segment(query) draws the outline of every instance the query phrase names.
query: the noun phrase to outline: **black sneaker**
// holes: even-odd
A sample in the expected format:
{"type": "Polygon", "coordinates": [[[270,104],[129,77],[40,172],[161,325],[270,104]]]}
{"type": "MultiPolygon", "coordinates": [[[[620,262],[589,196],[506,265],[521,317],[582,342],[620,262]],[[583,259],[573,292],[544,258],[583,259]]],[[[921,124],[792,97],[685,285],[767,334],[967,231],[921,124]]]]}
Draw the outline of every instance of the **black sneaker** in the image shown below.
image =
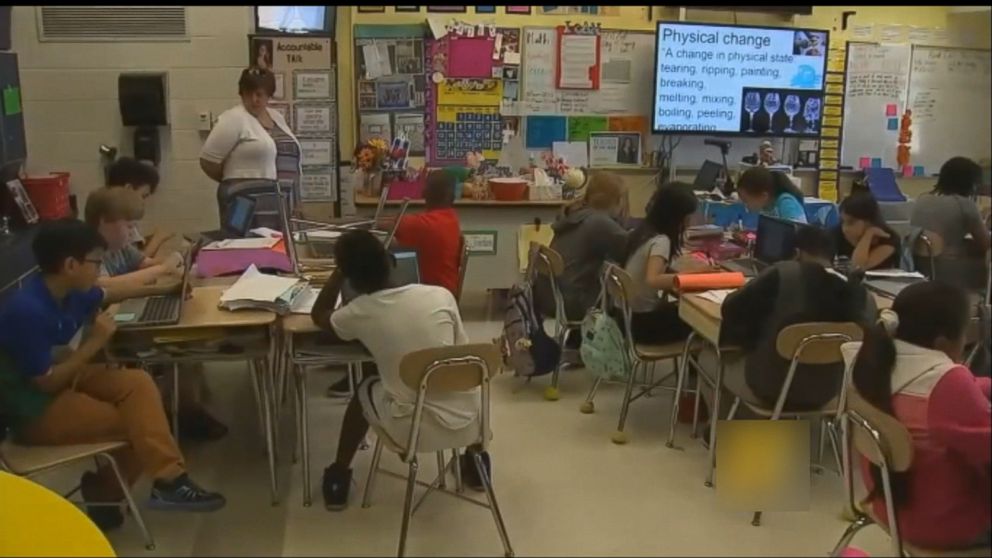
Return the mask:
{"type": "MultiPolygon", "coordinates": [[[[467,452],[459,457],[462,481],[465,485],[473,490],[481,492],[485,490],[482,480],[478,473],[473,456],[474,452],[468,449],[467,452]]],[[[491,481],[492,476],[491,473],[491,460],[488,452],[483,451],[478,453],[482,459],[483,468],[487,477],[491,481]]]]}
{"type": "Polygon", "coordinates": [[[352,470],[340,467],[336,464],[332,464],[324,470],[322,486],[325,508],[332,511],[341,511],[347,508],[352,477],[352,470]]]}
{"type": "Polygon", "coordinates": [[[329,386],[326,392],[326,396],[330,398],[346,398],[351,397],[351,384],[347,375],[345,375],[342,379],[329,386]]]}
{"type": "MultiPolygon", "coordinates": [[[[106,532],[119,528],[124,523],[124,516],[120,506],[92,506],[86,505],[86,511],[88,516],[101,531],[106,532]]],[[[94,472],[88,471],[82,475],[80,482],[80,491],[84,502],[95,502],[108,503],[106,499],[98,497],[99,489],[99,478],[94,472]]]]}
{"type": "Polygon", "coordinates": [[[153,484],[151,498],[149,502],[149,507],[156,510],[169,511],[209,512],[218,510],[224,507],[226,503],[225,498],[218,493],[206,491],[191,480],[185,472],[172,481],[156,480],[153,484]]]}

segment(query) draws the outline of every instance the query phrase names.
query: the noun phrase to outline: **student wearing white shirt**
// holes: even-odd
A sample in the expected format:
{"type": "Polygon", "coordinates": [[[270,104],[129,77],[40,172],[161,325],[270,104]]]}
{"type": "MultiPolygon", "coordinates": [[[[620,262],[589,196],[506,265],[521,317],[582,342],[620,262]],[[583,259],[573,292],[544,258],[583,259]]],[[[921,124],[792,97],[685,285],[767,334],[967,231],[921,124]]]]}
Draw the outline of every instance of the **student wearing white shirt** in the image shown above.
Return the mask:
{"type": "Polygon", "coordinates": [[[301,147],[281,113],[268,106],[270,98],[274,95],[276,86],[274,74],[270,71],[253,67],[243,71],[239,80],[238,89],[242,103],[222,113],[206,140],[200,154],[200,166],[207,176],[219,183],[217,194],[220,218],[223,223],[226,201],[238,193],[240,184],[260,179],[277,180],[282,184],[290,184],[295,200],[300,176],[301,147]]]}
{"type": "MultiPolygon", "coordinates": [[[[455,298],[446,288],[417,284],[393,287],[391,281],[392,257],[369,231],[352,231],[341,236],[334,247],[337,269],[323,289],[313,307],[312,316],[315,324],[342,341],[358,340],[370,351],[378,369],[378,374],[370,376],[359,386],[345,413],[335,461],[324,470],[323,489],[326,508],[341,511],[347,504],[352,474],[351,463],[369,428],[368,417],[372,417],[396,440],[405,443],[411,428],[417,394],[404,383],[399,372],[400,361],[406,354],[423,349],[468,343],[455,298]],[[340,307],[334,308],[345,280],[359,296],[340,307]]],[[[418,448],[426,452],[438,447],[468,447],[478,439],[479,402],[478,394],[471,391],[433,396],[425,403],[418,448]]],[[[482,487],[481,481],[463,455],[462,470],[466,483],[474,488],[482,487]]],[[[488,465],[488,455],[483,454],[483,461],[488,465]]]]}

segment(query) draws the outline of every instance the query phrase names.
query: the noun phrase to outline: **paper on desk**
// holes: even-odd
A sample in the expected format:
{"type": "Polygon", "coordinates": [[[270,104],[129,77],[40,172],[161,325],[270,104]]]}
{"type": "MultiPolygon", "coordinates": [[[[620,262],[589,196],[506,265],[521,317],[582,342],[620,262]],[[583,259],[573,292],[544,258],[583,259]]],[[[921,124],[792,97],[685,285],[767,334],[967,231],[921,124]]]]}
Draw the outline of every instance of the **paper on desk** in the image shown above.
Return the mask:
{"type": "Polygon", "coordinates": [[[882,270],[874,270],[865,272],[865,276],[868,278],[908,278],[925,279],[925,276],[918,272],[911,272],[898,269],[884,269],[882,270]]]}
{"type": "Polygon", "coordinates": [[[266,249],[271,248],[280,241],[278,238],[267,238],[262,237],[258,238],[249,238],[229,239],[212,242],[201,248],[205,250],[251,249],[266,249]]]}
{"type": "Polygon", "coordinates": [[[698,294],[700,297],[715,303],[722,305],[725,300],[735,290],[731,289],[720,289],[716,290],[712,290],[703,292],[698,294]]]}
{"type": "Polygon", "coordinates": [[[319,295],[320,289],[313,287],[306,287],[293,302],[291,306],[291,312],[298,314],[310,314],[313,307],[319,295]]]}
{"type": "Polygon", "coordinates": [[[266,227],[257,227],[259,228],[250,229],[249,232],[264,238],[275,238],[277,239],[282,238],[282,232],[266,227]]]}
{"type": "Polygon", "coordinates": [[[308,239],[325,240],[336,240],[343,234],[342,231],[332,230],[315,230],[313,231],[308,231],[305,233],[308,239]]]}
{"type": "Polygon", "coordinates": [[[299,283],[299,279],[292,277],[281,277],[261,273],[255,265],[251,265],[239,278],[233,285],[221,294],[220,300],[222,304],[237,301],[275,302],[299,283]]]}

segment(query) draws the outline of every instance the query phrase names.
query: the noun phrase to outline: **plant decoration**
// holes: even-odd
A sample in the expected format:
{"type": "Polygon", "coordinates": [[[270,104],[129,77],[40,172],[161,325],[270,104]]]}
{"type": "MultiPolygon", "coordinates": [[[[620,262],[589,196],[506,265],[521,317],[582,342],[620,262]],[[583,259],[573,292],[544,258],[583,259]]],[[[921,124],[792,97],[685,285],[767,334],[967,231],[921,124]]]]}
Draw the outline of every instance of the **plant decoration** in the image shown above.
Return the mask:
{"type": "Polygon", "coordinates": [[[549,177],[557,181],[563,181],[571,167],[567,163],[563,157],[555,157],[552,152],[547,151],[542,154],[545,170],[549,177]]]}
{"type": "Polygon", "coordinates": [[[356,170],[360,170],[368,174],[378,172],[384,169],[387,164],[387,156],[388,146],[385,140],[378,138],[374,138],[366,142],[361,143],[355,150],[353,155],[355,163],[356,170]]]}

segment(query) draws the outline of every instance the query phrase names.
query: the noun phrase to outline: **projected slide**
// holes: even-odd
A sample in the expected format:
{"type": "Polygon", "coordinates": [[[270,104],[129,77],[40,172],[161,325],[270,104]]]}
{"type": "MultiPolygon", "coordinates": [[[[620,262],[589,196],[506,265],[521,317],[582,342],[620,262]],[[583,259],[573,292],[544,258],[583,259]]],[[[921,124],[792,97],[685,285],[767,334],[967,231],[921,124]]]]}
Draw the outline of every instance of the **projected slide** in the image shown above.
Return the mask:
{"type": "Polygon", "coordinates": [[[818,136],[822,112],[822,97],[828,36],[825,31],[661,22],[657,31],[653,129],[658,132],[736,133],[785,136],[818,136]]]}
{"type": "Polygon", "coordinates": [[[291,32],[324,31],[326,7],[320,6],[257,6],[258,26],[262,28],[291,32]]]}

